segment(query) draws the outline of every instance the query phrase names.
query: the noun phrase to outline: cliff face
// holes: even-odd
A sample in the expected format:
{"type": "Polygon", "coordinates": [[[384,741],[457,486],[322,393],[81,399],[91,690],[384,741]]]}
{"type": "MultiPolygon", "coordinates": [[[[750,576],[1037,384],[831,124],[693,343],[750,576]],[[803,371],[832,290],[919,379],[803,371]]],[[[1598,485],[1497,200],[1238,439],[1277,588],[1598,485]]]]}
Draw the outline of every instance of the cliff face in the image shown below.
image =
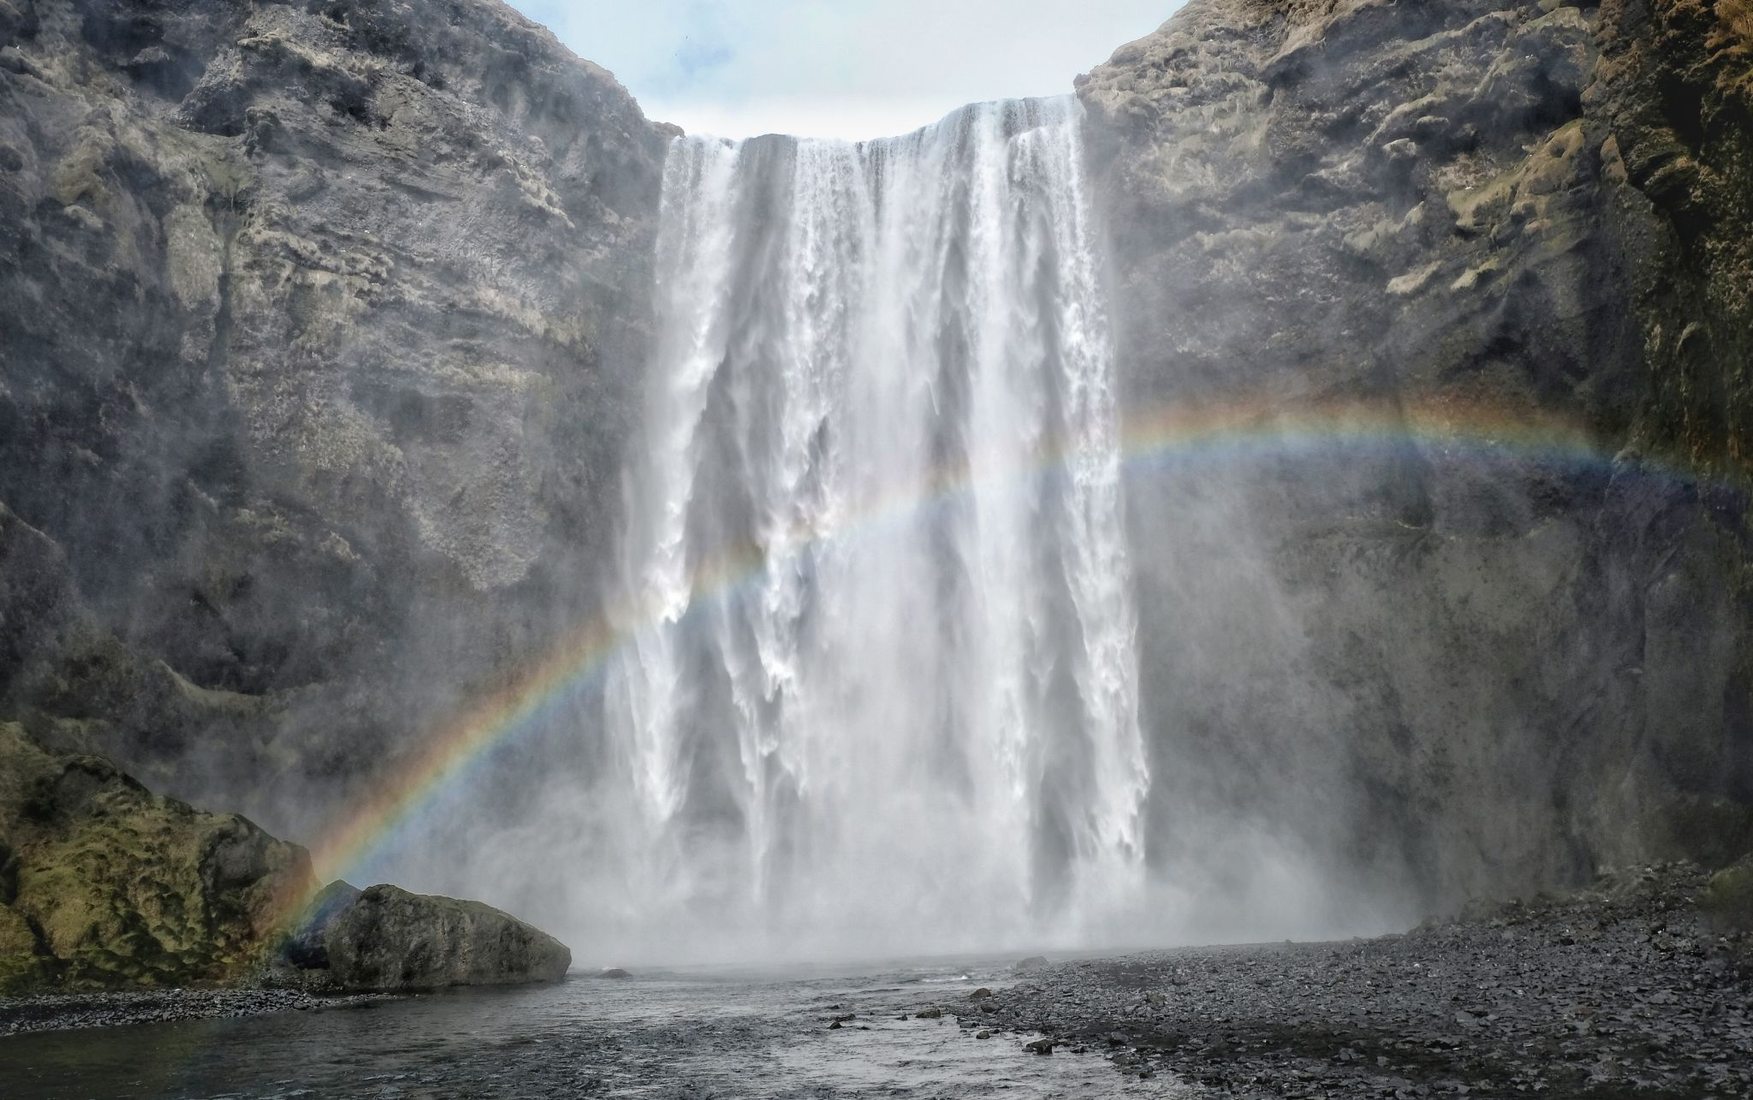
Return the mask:
{"type": "Polygon", "coordinates": [[[1320,867],[1335,913],[1352,913],[1359,886],[1410,911],[1477,893],[1513,893],[1578,878],[1596,865],[1675,852],[1722,858],[1753,840],[1753,644],[1746,517],[1753,226],[1753,23],[1733,0],[1565,3],[1194,0],[1179,15],[1078,82],[1092,121],[1097,179],[1112,224],[1122,367],[1130,405],[1222,408],[1263,444],[1218,469],[1161,466],[1132,475],[1129,501],[1141,575],[1147,722],[1154,734],[1158,856],[1200,882],[1247,886],[1262,847],[1292,865],[1320,867]],[[1372,410],[1373,437],[1326,440],[1292,454],[1279,428],[1360,404],[1372,410]],[[1561,424],[1592,439],[1594,454],[1498,446],[1561,424]]]}
{"type": "MultiPolygon", "coordinates": [[[[1465,1],[1199,0],[1082,80],[1094,177],[1112,233],[1123,383],[1132,414],[1209,409],[1249,441],[1214,463],[1137,462],[1128,480],[1153,772],[1151,858],[1197,898],[1273,900],[1296,884],[1344,923],[1573,880],[1600,864],[1677,852],[1724,859],[1753,844],[1753,590],[1745,496],[1753,423],[1753,17],[1743,0],[1465,1]],[[1368,407],[1374,434],[1289,447],[1284,426],[1368,407]],[[1531,424],[1590,438],[1593,454],[1498,447],[1531,424]]],[[[650,264],[665,135],[607,75],[493,0],[0,0],[0,712],[58,750],[107,751],[159,788],[250,810],[287,835],[308,835],[322,800],[276,803],[280,788],[336,798],[563,628],[591,615],[647,338],[650,264]]]]}
{"type": "Polygon", "coordinates": [[[547,628],[585,614],[614,496],[643,337],[663,136],[613,79],[504,6],[480,0],[232,3],[227,0],[0,0],[0,560],[0,700],[50,742],[111,752],[182,794],[267,789],[262,777],[353,773],[539,642],[547,628]]]}

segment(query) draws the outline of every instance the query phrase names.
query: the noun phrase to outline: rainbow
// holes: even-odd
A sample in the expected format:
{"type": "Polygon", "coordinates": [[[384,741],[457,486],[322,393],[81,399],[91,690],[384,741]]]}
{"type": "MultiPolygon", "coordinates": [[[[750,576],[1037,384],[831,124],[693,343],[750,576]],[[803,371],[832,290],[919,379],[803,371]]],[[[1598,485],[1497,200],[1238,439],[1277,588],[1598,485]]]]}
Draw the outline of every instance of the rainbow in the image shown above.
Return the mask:
{"type": "MultiPolygon", "coordinates": [[[[1171,405],[1122,418],[1120,456],[1126,468],[1196,455],[1222,462],[1250,454],[1273,455],[1416,444],[1437,461],[1479,456],[1561,467],[1598,467],[1615,463],[1581,422],[1513,407],[1446,397],[1410,405],[1357,402],[1313,403],[1286,409],[1282,399],[1255,399],[1200,405],[1171,405]]],[[[496,689],[481,696],[423,739],[418,750],[381,779],[371,795],[354,806],[311,847],[313,866],[323,881],[343,876],[372,856],[399,828],[486,753],[531,728],[600,671],[639,627],[655,620],[654,608],[620,607],[562,637],[541,659],[496,689]]],[[[966,467],[938,471],[921,484],[868,503],[833,532],[795,530],[789,544],[802,548],[830,537],[846,538],[907,517],[981,485],[966,467]]],[[[693,574],[694,601],[720,599],[763,574],[771,563],[758,547],[736,548],[693,574]]],[[[1025,468],[1003,472],[1011,480],[1040,475],[1062,465],[1072,453],[1073,440],[1045,444],[1025,468]]],[[[1641,463],[1638,470],[1664,472],[1667,468],[1641,463]]]]}

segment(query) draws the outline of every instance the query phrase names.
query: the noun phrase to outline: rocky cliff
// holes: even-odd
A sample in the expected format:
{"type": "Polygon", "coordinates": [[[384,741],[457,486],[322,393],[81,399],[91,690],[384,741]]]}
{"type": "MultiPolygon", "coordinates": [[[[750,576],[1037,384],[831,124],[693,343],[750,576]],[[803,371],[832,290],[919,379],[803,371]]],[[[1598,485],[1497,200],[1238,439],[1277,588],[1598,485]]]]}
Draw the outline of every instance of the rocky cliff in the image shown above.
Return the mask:
{"type": "Polygon", "coordinates": [[[305,820],[270,796],[275,783],[344,796],[347,782],[406,746],[416,731],[590,609],[646,325],[647,269],[664,138],[614,80],[503,5],[482,0],[231,1],[0,0],[0,665],[0,708],[61,747],[108,751],[177,794],[220,797],[297,829],[305,820]]]}
{"type": "MultiPolygon", "coordinates": [[[[1753,608],[1745,498],[1753,418],[1753,18],[1743,0],[1458,0],[1198,0],[1081,80],[1093,177],[1113,239],[1114,312],[1131,415],[1207,409],[1247,442],[1207,464],[1171,454],[1130,469],[1128,511],[1141,597],[1146,723],[1152,745],[1151,858],[1195,899],[1260,904],[1294,886],[1337,924],[1401,919],[1473,894],[1519,892],[1585,877],[1596,865],[1674,852],[1724,860],[1753,843],[1753,608]],[[1367,407],[1373,429],[1293,447],[1294,426],[1367,407]]],[[[454,708],[592,612],[647,337],[650,263],[665,135],[608,76],[493,0],[0,0],[0,711],[57,749],[107,751],[167,791],[243,808],[298,836],[454,708]]],[[[1205,906],[1220,931],[1237,911],[1205,906]]]]}
{"type": "Polygon", "coordinates": [[[1141,575],[1147,722],[1153,733],[1157,857],[1192,881],[1270,897],[1272,873],[1314,867],[1335,917],[1357,919],[1362,897],[1395,898],[1401,914],[1478,893],[1512,893],[1582,878],[1598,865],[1676,852],[1723,859],[1753,838],[1753,630],[1746,509],[1753,323],[1753,16],[1735,0],[1404,4],[1373,0],[1194,0],[1155,34],[1125,47],[1078,83],[1092,121],[1095,170],[1113,233],[1122,370],[1135,413],[1164,404],[1219,412],[1253,443],[1217,467],[1163,464],[1131,476],[1130,512],[1141,575]],[[1340,430],[1299,448],[1289,440],[1356,406],[1368,407],[1369,439],[1340,430]],[[1557,423],[1588,441],[1559,448],[1557,423]]]}

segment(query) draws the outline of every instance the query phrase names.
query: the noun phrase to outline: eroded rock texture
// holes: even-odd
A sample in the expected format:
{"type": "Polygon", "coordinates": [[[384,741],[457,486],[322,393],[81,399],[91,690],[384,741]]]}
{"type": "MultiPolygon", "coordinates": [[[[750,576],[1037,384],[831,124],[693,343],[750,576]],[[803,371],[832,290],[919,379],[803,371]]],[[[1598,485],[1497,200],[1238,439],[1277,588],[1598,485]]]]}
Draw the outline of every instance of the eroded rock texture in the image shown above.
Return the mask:
{"type": "Polygon", "coordinates": [[[341,881],[317,892],[309,855],[304,848],[275,839],[243,816],[204,812],[150,791],[102,756],[60,754],[47,750],[16,723],[0,723],[0,995],[49,989],[74,991],[142,987],[290,984],[325,992],[417,989],[559,980],[567,971],[571,954],[563,944],[520,920],[479,902],[413,894],[383,884],[361,891],[341,881]]]}
{"type": "Polygon", "coordinates": [[[47,987],[75,989],[233,982],[249,973],[290,907],[313,886],[309,857],[303,849],[275,839],[237,815],[204,813],[150,792],[100,756],[59,756],[42,750],[15,723],[0,724],[0,994],[47,987]]]}
{"type": "Polygon", "coordinates": [[[611,518],[649,295],[647,267],[664,138],[614,80],[504,6],[482,0],[186,0],[5,0],[0,3],[0,317],[0,701],[40,734],[63,746],[105,749],[182,794],[248,794],[285,829],[302,823],[271,799],[272,779],[328,778],[331,792],[403,748],[415,731],[589,611],[596,562],[611,518]]]}
{"type": "Polygon", "coordinates": [[[498,910],[477,902],[411,893],[382,884],[358,892],[327,922],[322,935],[328,979],[343,989],[398,991],[432,989],[463,985],[504,984],[560,980],[570,965],[570,951],[558,940],[498,910]]]}
{"type": "Polygon", "coordinates": [[[1217,896],[1250,886],[1276,897],[1262,849],[1292,867],[1318,867],[1333,913],[1357,915],[1363,898],[1401,898],[1402,914],[1476,893],[1510,893],[1583,878],[1597,865],[1676,851],[1723,859],[1748,842],[1753,785],[1753,674],[1746,508],[1750,366],[1753,22],[1738,0],[1570,3],[1195,0],[1154,35],[1124,47],[1078,84],[1092,118],[1097,176],[1114,232],[1123,372],[1133,416],[1163,405],[1221,409],[1239,438],[1222,463],[1199,464],[1197,449],[1132,471],[1130,506],[1141,576],[1147,724],[1153,732],[1156,859],[1217,896]],[[1321,411],[1360,404],[1377,411],[1361,436],[1321,411]]]}

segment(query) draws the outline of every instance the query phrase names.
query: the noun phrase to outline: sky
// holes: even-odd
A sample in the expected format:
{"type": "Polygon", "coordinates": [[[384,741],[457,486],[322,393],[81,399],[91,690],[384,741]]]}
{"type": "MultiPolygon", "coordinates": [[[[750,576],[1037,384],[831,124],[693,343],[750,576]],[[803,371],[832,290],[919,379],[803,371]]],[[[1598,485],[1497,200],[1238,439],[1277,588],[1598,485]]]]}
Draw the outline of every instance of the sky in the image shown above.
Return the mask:
{"type": "Polygon", "coordinates": [[[677,124],[691,132],[739,138],[767,132],[860,139],[903,133],[930,123],[964,103],[1001,98],[1069,93],[1073,77],[1104,61],[1118,46],[1155,30],[1184,0],[724,0],[510,0],[513,6],[549,27],[576,53],[611,70],[639,101],[648,117],[677,124]]]}

